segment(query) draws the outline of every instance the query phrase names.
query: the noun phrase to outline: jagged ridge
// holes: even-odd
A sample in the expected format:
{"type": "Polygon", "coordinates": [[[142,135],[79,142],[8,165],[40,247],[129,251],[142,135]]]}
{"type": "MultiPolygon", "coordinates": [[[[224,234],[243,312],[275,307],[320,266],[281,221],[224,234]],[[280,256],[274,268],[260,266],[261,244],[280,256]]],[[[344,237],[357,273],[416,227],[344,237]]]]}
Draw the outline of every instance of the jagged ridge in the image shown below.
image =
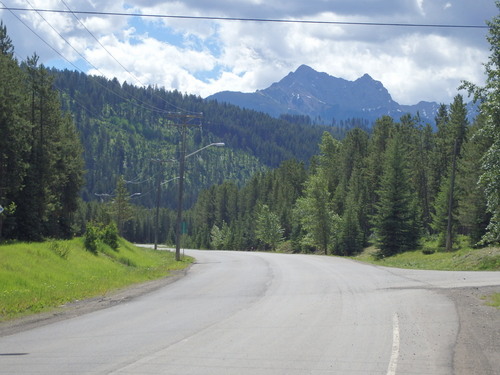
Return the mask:
{"type": "Polygon", "coordinates": [[[423,121],[433,123],[435,114],[439,106],[436,102],[421,102],[415,105],[401,105],[394,101],[388,91],[381,82],[366,74],[354,81],[350,81],[319,72],[306,65],[301,65],[296,71],[290,73],[278,82],[274,83],[268,88],[251,93],[225,91],[209,96],[206,100],[215,100],[263,112],[275,117],[285,114],[308,115],[313,121],[329,124],[334,120],[338,121],[353,118],[362,118],[372,121],[384,115],[388,115],[397,119],[407,113],[414,114],[418,113],[423,121]]]}

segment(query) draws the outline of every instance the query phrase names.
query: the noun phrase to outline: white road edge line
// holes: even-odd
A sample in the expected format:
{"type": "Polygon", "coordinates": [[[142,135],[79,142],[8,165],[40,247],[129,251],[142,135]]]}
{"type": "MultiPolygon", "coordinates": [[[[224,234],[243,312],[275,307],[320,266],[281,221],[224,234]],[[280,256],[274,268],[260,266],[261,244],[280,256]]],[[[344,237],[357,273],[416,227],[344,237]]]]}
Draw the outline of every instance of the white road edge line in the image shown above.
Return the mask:
{"type": "Polygon", "coordinates": [[[399,320],[398,315],[396,312],[393,317],[393,340],[391,356],[387,372],[387,375],[396,375],[397,363],[399,355],[400,340],[399,325],[399,320]]]}

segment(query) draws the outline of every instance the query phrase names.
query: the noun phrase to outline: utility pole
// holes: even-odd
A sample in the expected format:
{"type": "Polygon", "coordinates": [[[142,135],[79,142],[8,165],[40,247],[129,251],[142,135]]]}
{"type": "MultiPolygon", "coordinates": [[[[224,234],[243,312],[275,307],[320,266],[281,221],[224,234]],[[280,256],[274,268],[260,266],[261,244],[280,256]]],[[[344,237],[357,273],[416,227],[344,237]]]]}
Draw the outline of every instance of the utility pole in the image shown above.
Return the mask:
{"type": "Polygon", "coordinates": [[[189,114],[177,112],[173,113],[169,113],[167,117],[172,119],[175,121],[174,126],[178,126],[180,131],[179,160],[179,181],[177,214],[176,225],[176,248],[175,257],[176,261],[180,261],[181,233],[183,202],[184,176],[186,153],[186,136],[188,127],[197,126],[201,126],[201,124],[195,124],[194,121],[202,119],[203,115],[202,113],[193,113],[189,114]]]}

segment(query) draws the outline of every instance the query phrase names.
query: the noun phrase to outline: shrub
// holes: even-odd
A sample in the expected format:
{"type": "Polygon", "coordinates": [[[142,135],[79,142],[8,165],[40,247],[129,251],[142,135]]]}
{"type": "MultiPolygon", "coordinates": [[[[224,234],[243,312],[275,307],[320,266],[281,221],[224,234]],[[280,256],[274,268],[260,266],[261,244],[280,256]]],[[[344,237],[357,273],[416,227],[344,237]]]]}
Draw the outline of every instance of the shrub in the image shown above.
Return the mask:
{"type": "Polygon", "coordinates": [[[87,250],[91,252],[96,254],[98,250],[99,241],[107,245],[114,250],[117,251],[119,246],[118,241],[119,238],[116,224],[114,222],[107,225],[101,223],[97,223],[89,222],[86,227],[86,231],[84,235],[84,245],[87,250]]]}
{"type": "Polygon", "coordinates": [[[88,222],[86,227],[86,231],[84,235],[84,245],[86,249],[87,250],[95,254],[97,254],[97,249],[99,238],[99,232],[100,232],[99,228],[96,224],[88,222]]]}
{"type": "Polygon", "coordinates": [[[101,232],[102,237],[102,241],[109,246],[114,250],[117,251],[119,246],[118,241],[118,230],[116,224],[113,222],[104,227],[101,232]]]}

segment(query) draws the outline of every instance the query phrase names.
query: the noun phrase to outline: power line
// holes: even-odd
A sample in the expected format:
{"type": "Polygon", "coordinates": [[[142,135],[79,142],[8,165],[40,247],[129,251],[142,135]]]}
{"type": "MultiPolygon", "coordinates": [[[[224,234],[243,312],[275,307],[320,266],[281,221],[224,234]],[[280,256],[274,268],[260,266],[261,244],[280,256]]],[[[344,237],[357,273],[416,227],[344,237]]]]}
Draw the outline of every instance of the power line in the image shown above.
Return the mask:
{"type": "Polygon", "coordinates": [[[261,22],[274,23],[287,23],[308,24],[331,25],[362,26],[408,27],[423,28],[453,28],[476,29],[487,29],[490,27],[486,25],[445,24],[403,23],[377,22],[332,21],[310,20],[283,19],[261,18],[227,17],[213,16],[168,15],[164,14],[133,13],[119,12],[82,11],[74,10],[70,11],[66,10],[48,9],[34,9],[14,7],[8,7],[2,6],[0,9],[15,11],[43,12],[52,13],[69,13],[89,15],[114,16],[136,17],[143,18],[158,18],[181,19],[200,20],[223,21],[261,22]]]}
{"type": "MultiPolygon", "coordinates": [[[[100,41],[85,25],[78,17],[74,11],[70,8],[64,0],[60,0],[77,21],[100,46],[124,71],[128,73],[128,75],[132,78],[141,86],[145,87],[147,86],[119,61],[100,41]]],[[[189,112],[179,107],[174,104],[169,102],[164,98],[158,95],[153,92],[153,95],[158,98],[165,103],[177,110],[189,112]]]]}
{"type": "MultiPolygon", "coordinates": [[[[103,76],[106,75],[98,68],[94,65],[73,46],[64,36],[60,34],[48,20],[39,12],[35,10],[36,12],[51,29],[70,47],[85,61],[93,68],[103,76]]],[[[141,104],[134,103],[128,99],[113,91],[112,92],[117,96],[141,108],[159,112],[164,112],[162,109],[155,107],[136,98],[132,98],[141,104]]],[[[32,5],[29,0],[25,1],[34,9],[35,9],[32,5]]],[[[124,66],[120,64],[122,67],[124,66]]]]}
{"type": "MultiPolygon", "coordinates": [[[[104,85],[96,79],[91,76],[89,76],[100,86],[110,93],[131,104],[139,108],[159,113],[170,113],[170,111],[163,109],[157,107],[144,102],[139,99],[132,97],[132,99],[127,98],[112,90],[106,85],[104,85]],[[132,100],[134,100],[140,103],[137,103],[132,100]]],[[[78,71],[85,74],[82,69],[77,66],[56,49],[19,17],[13,12],[14,8],[6,7],[2,1],[0,2],[3,5],[0,9],[4,9],[9,10],[11,14],[45,44],[70,65],[78,71]]],[[[52,29],[56,33],[61,37],[63,41],[69,45],[79,56],[104,77],[105,75],[79,52],[75,48],[71,43],[58,32],[35,8],[26,10],[35,11],[52,29]]],[[[190,113],[190,111],[185,110],[163,100],[164,102],[183,112],[190,113]]],[[[27,0],[29,5],[31,5],[28,0],[27,0]]]]}

